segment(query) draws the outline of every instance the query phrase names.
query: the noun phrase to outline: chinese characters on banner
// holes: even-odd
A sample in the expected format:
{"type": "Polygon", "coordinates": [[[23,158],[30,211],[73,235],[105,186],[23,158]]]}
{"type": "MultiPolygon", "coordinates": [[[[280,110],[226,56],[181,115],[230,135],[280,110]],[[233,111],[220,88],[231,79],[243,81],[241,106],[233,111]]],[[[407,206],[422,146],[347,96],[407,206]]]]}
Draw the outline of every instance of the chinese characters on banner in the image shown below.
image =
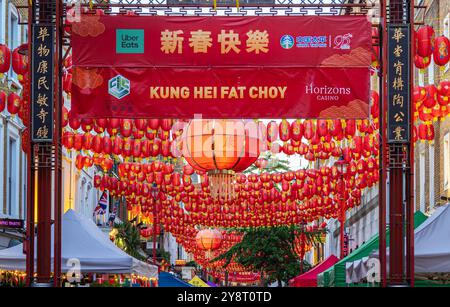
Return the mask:
{"type": "Polygon", "coordinates": [[[409,63],[410,59],[409,50],[409,26],[404,24],[391,24],[388,28],[388,105],[388,142],[409,142],[410,136],[409,122],[410,114],[410,94],[409,90],[410,76],[410,67],[409,63]]]}
{"type": "Polygon", "coordinates": [[[32,67],[33,71],[32,88],[32,140],[35,142],[51,142],[53,139],[53,104],[54,100],[53,96],[54,60],[54,27],[45,25],[33,25],[33,36],[32,67]]]}
{"type": "Polygon", "coordinates": [[[371,50],[371,23],[363,16],[241,16],[237,17],[213,16],[193,17],[181,16],[109,16],[91,15],[82,17],[79,22],[73,23],[71,40],[73,61],[72,114],[80,118],[118,117],[125,118],[191,118],[198,114],[205,118],[368,118],[369,101],[371,50]]]}

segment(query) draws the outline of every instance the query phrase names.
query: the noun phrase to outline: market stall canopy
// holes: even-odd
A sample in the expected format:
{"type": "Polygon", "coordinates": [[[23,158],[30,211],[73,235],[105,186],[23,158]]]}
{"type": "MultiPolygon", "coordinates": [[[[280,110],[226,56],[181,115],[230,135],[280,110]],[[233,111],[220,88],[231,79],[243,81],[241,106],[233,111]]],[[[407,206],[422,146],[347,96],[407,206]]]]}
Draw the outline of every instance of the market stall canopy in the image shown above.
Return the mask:
{"type": "MultiPolygon", "coordinates": [[[[340,287],[345,287],[347,284],[347,276],[353,276],[347,273],[346,269],[350,267],[346,264],[349,262],[359,261],[365,257],[368,257],[373,251],[378,249],[379,243],[379,235],[377,234],[364,243],[360,247],[328,269],[318,275],[317,279],[318,281],[318,286],[331,287],[335,286],[340,287]]],[[[427,218],[421,211],[417,211],[414,215],[414,225],[417,229],[427,218]]],[[[386,235],[387,245],[389,242],[389,229],[387,229],[386,235]]]]}
{"type": "Polygon", "coordinates": [[[207,283],[197,276],[194,276],[188,283],[196,287],[211,287],[207,283]]]}
{"type": "Polygon", "coordinates": [[[317,275],[321,273],[339,261],[338,257],[331,255],[325,260],[307,272],[294,278],[289,281],[289,285],[292,287],[317,287],[317,275]]]}
{"type": "MultiPolygon", "coordinates": [[[[73,268],[74,261],[80,261],[80,268],[82,272],[119,274],[120,273],[128,274],[133,273],[150,278],[157,278],[157,267],[138,260],[130,256],[119,248],[90,220],[70,209],[64,215],[62,219],[62,271],[65,272],[73,268]]],[[[0,251],[0,269],[11,270],[25,271],[26,266],[25,262],[26,258],[23,252],[23,243],[11,248],[0,251]]],[[[53,241],[52,243],[52,264],[53,262],[53,241]]],[[[53,225],[52,227],[52,239],[53,237],[53,225]]]]}
{"type": "Polygon", "coordinates": [[[159,274],[158,283],[158,287],[192,287],[194,286],[176,277],[170,273],[168,272],[160,272],[159,274]]]}
{"type": "MultiPolygon", "coordinates": [[[[422,224],[414,231],[414,255],[415,273],[450,273],[450,206],[448,203],[447,205],[437,208],[435,212],[422,224]]],[[[378,258],[379,254],[377,250],[370,256],[373,257],[378,258]]],[[[389,248],[385,254],[389,255],[389,248]]]]}

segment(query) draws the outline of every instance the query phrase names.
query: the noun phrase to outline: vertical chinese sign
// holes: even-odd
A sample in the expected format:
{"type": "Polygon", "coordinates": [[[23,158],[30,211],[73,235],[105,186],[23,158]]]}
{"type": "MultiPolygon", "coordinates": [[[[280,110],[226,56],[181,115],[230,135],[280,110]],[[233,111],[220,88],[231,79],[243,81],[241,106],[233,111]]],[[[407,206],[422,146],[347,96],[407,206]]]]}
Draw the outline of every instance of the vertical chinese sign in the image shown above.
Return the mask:
{"type": "Polygon", "coordinates": [[[410,62],[409,47],[410,36],[409,25],[403,24],[391,24],[388,28],[388,116],[388,142],[409,142],[410,136],[409,120],[410,116],[410,94],[409,89],[410,77],[409,60],[410,62]]]}
{"type": "Polygon", "coordinates": [[[32,138],[33,142],[52,142],[53,138],[53,108],[54,98],[53,94],[54,72],[54,26],[44,25],[33,25],[33,41],[32,64],[33,73],[32,86],[32,138]]]}

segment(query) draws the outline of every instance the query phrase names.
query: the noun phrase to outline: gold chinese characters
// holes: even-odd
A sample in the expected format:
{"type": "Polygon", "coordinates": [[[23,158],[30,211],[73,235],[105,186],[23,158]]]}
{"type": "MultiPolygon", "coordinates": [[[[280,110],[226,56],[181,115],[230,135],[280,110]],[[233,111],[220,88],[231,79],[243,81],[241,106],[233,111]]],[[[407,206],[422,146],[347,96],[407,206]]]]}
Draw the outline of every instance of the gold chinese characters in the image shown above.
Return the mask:
{"type": "MultiPolygon", "coordinates": [[[[161,32],[160,43],[161,41],[161,51],[166,54],[183,54],[184,30],[179,30],[171,31],[167,29],[161,32]]],[[[245,51],[248,53],[256,53],[254,54],[267,53],[269,50],[269,35],[267,30],[262,31],[258,30],[251,30],[246,33],[245,44],[245,51]]],[[[188,46],[192,49],[193,53],[208,53],[209,49],[213,46],[213,38],[211,32],[199,29],[199,30],[189,32],[188,46]]],[[[222,30],[217,36],[216,42],[220,44],[220,54],[227,54],[231,52],[238,54],[241,52],[241,47],[242,43],[238,33],[236,33],[232,30],[222,30]]]]}

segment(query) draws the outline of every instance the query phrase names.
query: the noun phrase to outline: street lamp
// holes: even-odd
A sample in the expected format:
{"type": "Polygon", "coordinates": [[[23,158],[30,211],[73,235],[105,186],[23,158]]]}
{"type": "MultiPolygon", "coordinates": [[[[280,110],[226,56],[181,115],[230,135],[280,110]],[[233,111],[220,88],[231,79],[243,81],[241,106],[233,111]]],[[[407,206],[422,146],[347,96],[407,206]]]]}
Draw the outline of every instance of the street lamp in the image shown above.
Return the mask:
{"type": "Polygon", "coordinates": [[[344,174],[346,173],[348,164],[342,156],[341,156],[338,161],[335,162],[335,166],[339,168],[340,172],[341,180],[341,190],[339,200],[340,210],[339,214],[340,228],[340,259],[344,258],[346,254],[344,250],[345,232],[344,228],[345,224],[346,213],[345,196],[345,185],[344,174]]]}
{"type": "Polygon", "coordinates": [[[157,212],[156,208],[157,204],[157,200],[159,195],[159,190],[156,184],[157,183],[153,183],[151,190],[151,194],[154,200],[153,207],[153,254],[152,252],[153,258],[153,262],[156,266],[156,232],[157,212]]]}

